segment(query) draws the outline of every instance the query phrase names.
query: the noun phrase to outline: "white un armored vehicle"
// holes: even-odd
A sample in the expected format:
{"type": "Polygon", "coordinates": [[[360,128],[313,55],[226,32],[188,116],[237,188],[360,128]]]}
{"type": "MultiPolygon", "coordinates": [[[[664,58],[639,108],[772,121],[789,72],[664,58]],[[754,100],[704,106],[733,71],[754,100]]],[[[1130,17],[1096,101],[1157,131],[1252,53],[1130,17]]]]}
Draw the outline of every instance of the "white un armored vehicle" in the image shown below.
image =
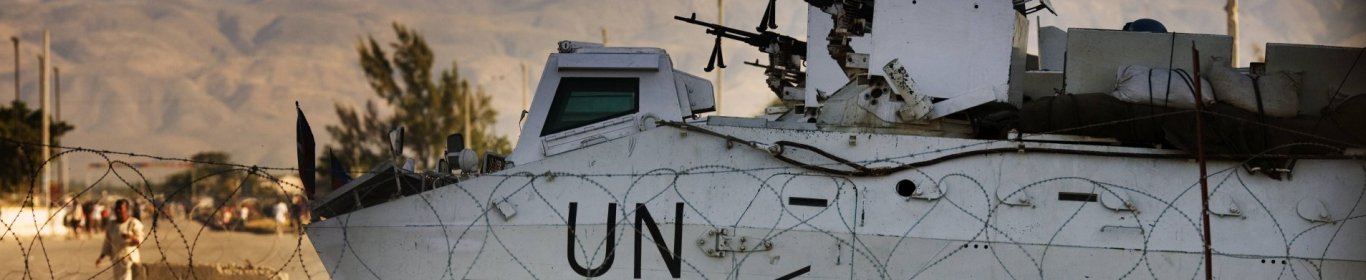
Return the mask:
{"type": "MultiPolygon", "coordinates": [[[[680,16],[678,20],[703,26],[707,35],[677,35],[744,41],[770,56],[765,68],[770,89],[783,102],[761,117],[702,116],[716,107],[712,83],[676,68],[666,50],[562,42],[558,53],[550,54],[514,151],[505,157],[465,154],[449,159],[455,170],[410,170],[387,164],[313,202],[316,221],[306,231],[328,271],[336,279],[572,279],[576,278],[705,279],[1192,279],[1210,275],[1223,279],[1358,279],[1366,274],[1366,205],[1366,163],[1360,158],[1366,141],[1366,74],[1360,48],[1267,44],[1265,62],[1233,66],[1230,36],[1164,32],[1145,20],[1122,30],[1041,28],[1039,56],[1025,54],[1030,13],[1052,8],[1027,0],[943,1],[809,0],[808,38],[801,40],[772,32],[772,10],[756,31],[739,30],[680,16]]],[[[724,67],[718,43],[707,70],[724,67]]]]}

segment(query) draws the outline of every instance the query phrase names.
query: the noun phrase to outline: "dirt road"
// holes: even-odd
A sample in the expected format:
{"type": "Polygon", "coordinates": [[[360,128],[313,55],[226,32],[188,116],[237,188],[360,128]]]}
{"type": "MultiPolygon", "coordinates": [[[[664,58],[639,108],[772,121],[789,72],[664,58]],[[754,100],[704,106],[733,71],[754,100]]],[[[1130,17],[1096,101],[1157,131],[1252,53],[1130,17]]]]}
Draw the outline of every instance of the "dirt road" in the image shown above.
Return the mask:
{"type": "MultiPolygon", "coordinates": [[[[147,238],[140,249],[142,262],[146,263],[163,262],[174,264],[190,264],[192,256],[194,265],[213,264],[252,265],[287,274],[289,279],[329,279],[307,236],[290,233],[280,235],[217,231],[205,228],[201,232],[202,224],[188,220],[177,220],[174,224],[163,220],[156,225],[155,238],[147,238]]],[[[72,239],[68,237],[44,237],[40,243],[32,237],[24,237],[17,243],[14,236],[7,236],[0,241],[0,279],[50,279],[55,275],[55,279],[102,279],[110,277],[109,260],[97,267],[94,263],[99,253],[103,235],[72,239]]],[[[143,220],[147,229],[154,228],[150,220],[143,220]]]]}

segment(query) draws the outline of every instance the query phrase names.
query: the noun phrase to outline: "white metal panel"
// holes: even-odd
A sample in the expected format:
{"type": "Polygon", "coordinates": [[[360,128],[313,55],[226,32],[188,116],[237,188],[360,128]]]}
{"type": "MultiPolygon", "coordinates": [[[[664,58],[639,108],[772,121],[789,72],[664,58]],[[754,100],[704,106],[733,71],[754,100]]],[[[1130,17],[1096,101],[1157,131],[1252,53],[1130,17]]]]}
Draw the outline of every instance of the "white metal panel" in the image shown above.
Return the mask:
{"type": "Polygon", "coordinates": [[[628,135],[638,130],[636,114],[614,118],[542,137],[546,156],[551,156],[565,152],[601,143],[628,135]]]}
{"type": "Polygon", "coordinates": [[[1018,108],[1022,106],[1025,86],[1025,77],[1028,43],[1028,38],[1030,34],[1029,28],[1030,24],[1029,20],[1023,15],[1016,13],[1015,18],[1014,32],[1010,68],[1008,98],[999,101],[1006,101],[1018,108]]]}
{"type": "Polygon", "coordinates": [[[1201,34],[1131,32],[1125,31],[1073,28],[1068,30],[1065,79],[1066,93],[1109,93],[1115,89],[1117,69],[1122,65],[1138,65],[1174,69],[1184,69],[1193,73],[1192,52],[1192,42],[1200,49],[1202,70],[1210,69],[1213,57],[1229,57],[1231,53],[1232,41],[1231,37],[1223,35],[1201,34]]]}
{"type": "Polygon", "coordinates": [[[1026,71],[1023,82],[1025,85],[1024,95],[1029,98],[1036,99],[1043,97],[1052,96],[1056,95],[1056,91],[1061,90],[1063,86],[1064,75],[1062,71],[1026,71]]]}
{"type": "MultiPolygon", "coordinates": [[[[884,65],[895,58],[905,65],[910,77],[916,80],[921,93],[940,98],[955,98],[983,94],[987,97],[974,99],[1007,101],[1008,83],[1010,75],[1016,18],[1011,0],[985,1],[880,1],[875,12],[873,28],[878,33],[874,40],[871,65],[876,66],[884,65]]],[[[873,75],[885,75],[879,66],[869,70],[873,75]]]]}
{"type": "Polygon", "coordinates": [[[1039,29],[1039,37],[1038,44],[1040,63],[1040,70],[1049,71],[1063,71],[1065,64],[1065,58],[1067,43],[1067,32],[1055,26],[1046,26],[1039,29]]]}
{"type": "Polygon", "coordinates": [[[681,92],[680,97],[685,99],[688,111],[694,114],[715,111],[715,99],[714,88],[711,82],[704,79],[676,69],[673,70],[677,77],[681,92]]]}
{"type": "Polygon", "coordinates": [[[549,67],[557,64],[562,54],[552,54],[548,59],[541,75],[541,79],[536,88],[524,122],[523,121],[518,140],[512,152],[507,159],[515,165],[519,165],[538,160],[544,157],[542,143],[539,136],[554,97],[560,79],[560,75],[557,67],[549,67]]]}
{"type": "Polygon", "coordinates": [[[561,70],[587,69],[602,70],[648,70],[652,71],[659,70],[660,66],[660,55],[656,54],[629,54],[607,53],[583,53],[583,54],[564,55],[559,61],[557,66],[561,70]]]}
{"type": "MultiPolygon", "coordinates": [[[[837,62],[831,57],[827,48],[828,44],[827,37],[834,25],[830,15],[814,7],[808,7],[808,23],[806,40],[807,44],[806,77],[807,82],[803,96],[815,96],[819,93],[827,96],[837,91],[849,81],[837,62]]],[[[869,53],[873,50],[872,41],[876,34],[870,32],[864,36],[852,38],[850,44],[855,53],[869,53]]],[[[870,65],[870,68],[878,68],[882,65],[870,65]]],[[[793,100],[802,96],[793,96],[793,100]]],[[[887,32],[895,32],[893,29],[887,32]]]]}

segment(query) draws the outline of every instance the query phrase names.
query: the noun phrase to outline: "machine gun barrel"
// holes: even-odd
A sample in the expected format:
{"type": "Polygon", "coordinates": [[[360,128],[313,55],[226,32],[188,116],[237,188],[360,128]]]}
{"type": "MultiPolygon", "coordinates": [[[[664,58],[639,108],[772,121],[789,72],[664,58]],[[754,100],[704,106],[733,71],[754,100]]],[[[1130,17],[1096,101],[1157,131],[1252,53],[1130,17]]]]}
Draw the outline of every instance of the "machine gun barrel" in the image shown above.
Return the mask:
{"type": "Polygon", "coordinates": [[[707,28],[706,33],[716,35],[746,43],[758,47],[762,47],[762,41],[763,34],[760,34],[732,28],[717,24],[698,20],[697,21],[695,12],[691,17],[687,17],[675,16],[674,19],[696,25],[702,26],[707,28]]]}
{"type": "Polygon", "coordinates": [[[697,21],[695,12],[691,17],[687,17],[675,16],[674,19],[707,28],[706,33],[742,42],[752,46],[757,47],[766,52],[772,52],[778,50],[767,50],[775,43],[788,51],[804,57],[806,50],[806,43],[800,40],[769,31],[764,31],[760,33],[756,33],[698,20],[697,21]]]}

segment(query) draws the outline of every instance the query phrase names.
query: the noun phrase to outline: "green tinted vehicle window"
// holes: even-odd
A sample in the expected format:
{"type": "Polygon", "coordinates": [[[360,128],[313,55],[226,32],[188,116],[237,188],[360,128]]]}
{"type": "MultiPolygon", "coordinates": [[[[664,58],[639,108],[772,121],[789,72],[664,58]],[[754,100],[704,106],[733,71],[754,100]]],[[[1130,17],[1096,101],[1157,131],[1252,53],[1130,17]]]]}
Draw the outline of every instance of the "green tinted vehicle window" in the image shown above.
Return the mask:
{"type": "Polygon", "coordinates": [[[572,77],[561,79],[554,99],[541,134],[543,136],[576,128],[613,118],[638,113],[639,85],[639,78],[594,78],[572,77]]]}

